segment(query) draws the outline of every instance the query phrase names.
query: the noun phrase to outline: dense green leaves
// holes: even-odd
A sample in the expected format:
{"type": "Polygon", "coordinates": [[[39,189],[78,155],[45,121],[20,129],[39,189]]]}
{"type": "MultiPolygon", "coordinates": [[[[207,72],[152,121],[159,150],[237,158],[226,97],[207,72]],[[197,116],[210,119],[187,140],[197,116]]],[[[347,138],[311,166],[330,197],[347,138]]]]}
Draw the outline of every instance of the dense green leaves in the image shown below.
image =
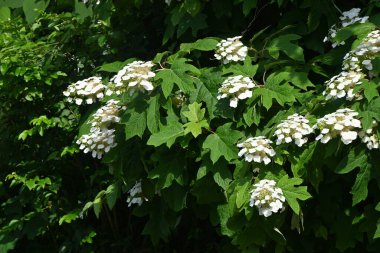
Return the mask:
{"type": "MultiPolygon", "coordinates": [[[[378,2],[373,0],[355,3],[341,1],[275,0],[266,2],[249,0],[169,1],[90,1],[0,0],[0,207],[0,252],[133,252],[137,250],[145,252],[294,252],[378,252],[380,233],[378,149],[369,150],[359,136],[349,145],[343,144],[339,132],[327,144],[316,140],[319,130],[307,136],[308,142],[300,147],[294,144],[294,132],[289,143],[277,145],[274,133],[279,123],[294,112],[307,117],[311,127],[320,118],[341,108],[350,108],[357,111],[364,130],[371,129],[373,120],[380,121],[379,73],[379,56],[371,55],[373,68],[370,73],[361,65],[364,78],[354,89],[357,95],[354,99],[326,100],[322,93],[327,80],[341,72],[343,57],[380,24],[378,2]],[[127,73],[122,85],[138,86],[134,94],[114,94],[92,104],[71,104],[62,93],[70,84],[92,76],[101,76],[106,90],[111,78],[128,64],[136,60],[153,61],[154,78],[127,73]],[[106,128],[115,130],[115,145],[100,159],[92,158],[91,151],[96,145],[84,152],[75,141],[84,135],[91,136],[91,121],[95,112],[110,99],[120,100],[125,107],[106,128]],[[249,206],[253,185],[262,179],[274,180],[285,196],[284,209],[267,217],[260,216],[257,205],[249,206]],[[238,143],[255,136],[266,136],[277,153],[268,164],[246,161],[245,156],[239,157],[238,143]],[[237,108],[229,107],[228,98],[220,99],[218,90],[225,79],[236,75],[248,76],[256,85],[247,98],[232,89],[240,99],[237,108]],[[241,42],[249,49],[243,61],[231,61],[226,64],[215,58],[214,51],[221,40],[241,35],[241,42]],[[337,32],[333,42],[346,42],[334,48],[323,40],[331,26],[339,22],[340,11],[347,11],[354,7],[362,8],[360,16],[369,15],[369,22],[349,25],[337,32]],[[154,90],[145,90],[143,79],[151,80],[154,90]],[[301,234],[303,240],[299,241],[294,230],[301,234]],[[131,77],[137,79],[136,83],[129,82],[131,77]]],[[[378,127],[373,130],[372,141],[379,137],[378,127]]]]}
{"type": "Polygon", "coordinates": [[[301,36],[294,34],[289,34],[285,35],[282,35],[272,40],[268,47],[268,53],[277,60],[279,57],[279,51],[283,51],[287,56],[296,61],[304,61],[303,49],[292,41],[300,40],[301,36]]]}
{"type": "Polygon", "coordinates": [[[159,146],[166,143],[167,146],[170,147],[173,145],[177,137],[183,136],[184,132],[183,126],[182,125],[178,123],[176,124],[172,123],[172,124],[165,126],[162,127],[159,132],[152,134],[147,143],[148,145],[159,146]]]}
{"type": "Polygon", "coordinates": [[[213,133],[209,135],[206,139],[203,144],[203,149],[210,150],[210,155],[211,159],[215,164],[219,159],[220,157],[224,157],[228,161],[230,161],[237,158],[238,148],[237,150],[236,143],[242,136],[241,132],[231,129],[231,123],[227,123],[220,127],[213,133]]]}
{"type": "Polygon", "coordinates": [[[170,69],[162,69],[157,73],[156,78],[162,80],[162,85],[161,85],[164,96],[167,97],[171,94],[175,83],[179,89],[187,93],[195,87],[193,85],[195,77],[200,74],[199,70],[195,67],[193,65],[189,64],[187,59],[183,58],[176,58],[171,65],[170,69]]]}
{"type": "Polygon", "coordinates": [[[302,183],[302,179],[300,178],[289,178],[287,175],[283,177],[278,181],[277,186],[282,189],[282,190],[287,202],[294,212],[298,215],[300,214],[300,207],[298,201],[299,200],[306,200],[310,198],[311,196],[307,191],[307,187],[305,186],[297,186],[302,183]]]}

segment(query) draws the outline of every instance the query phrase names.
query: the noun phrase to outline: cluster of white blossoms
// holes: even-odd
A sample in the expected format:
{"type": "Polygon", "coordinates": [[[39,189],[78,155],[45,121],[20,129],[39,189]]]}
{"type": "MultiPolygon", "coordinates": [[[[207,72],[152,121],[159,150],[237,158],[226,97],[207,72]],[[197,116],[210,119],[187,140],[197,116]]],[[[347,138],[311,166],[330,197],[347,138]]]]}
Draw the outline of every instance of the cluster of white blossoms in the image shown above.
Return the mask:
{"type": "Polygon", "coordinates": [[[255,184],[254,183],[254,188],[251,192],[250,205],[251,207],[255,206],[258,208],[259,214],[264,216],[268,217],[272,215],[272,213],[276,213],[281,210],[284,210],[284,206],[285,198],[281,189],[281,188],[276,187],[276,182],[273,180],[268,180],[264,179],[255,184]]]}
{"type": "Polygon", "coordinates": [[[228,77],[222,84],[222,85],[218,90],[218,94],[217,99],[219,100],[223,98],[230,98],[230,104],[229,102],[230,107],[232,107],[236,108],[239,100],[241,100],[252,97],[252,89],[256,86],[254,82],[248,77],[245,77],[241,75],[237,75],[237,76],[228,77]]]}
{"type": "Polygon", "coordinates": [[[274,150],[271,146],[272,141],[263,136],[259,136],[257,137],[253,137],[249,138],[243,142],[238,144],[237,143],[237,147],[241,149],[238,154],[239,157],[242,157],[244,155],[245,160],[249,162],[255,161],[254,162],[267,164],[271,162],[271,157],[275,156],[276,152],[274,150]]]}
{"type": "Polygon", "coordinates": [[[283,143],[289,143],[294,140],[295,144],[300,147],[307,142],[308,138],[306,136],[312,133],[313,129],[308,125],[309,121],[303,115],[293,114],[279,124],[278,123],[277,128],[274,134],[277,138],[276,144],[279,145],[283,143]]]}
{"type": "Polygon", "coordinates": [[[117,145],[117,143],[115,143],[115,130],[113,129],[103,129],[95,128],[97,129],[93,129],[93,131],[88,134],[83,135],[78,139],[76,143],[80,146],[79,148],[85,153],[87,153],[91,151],[92,157],[95,158],[101,159],[104,154],[108,152],[109,152],[109,150],[117,145]]]}
{"type": "Polygon", "coordinates": [[[128,64],[119,71],[115,76],[111,78],[110,83],[107,88],[106,95],[110,95],[115,94],[120,95],[120,94],[128,92],[132,94],[137,90],[145,91],[150,91],[154,88],[152,83],[150,79],[155,76],[155,73],[151,71],[151,70],[154,65],[151,61],[143,62],[145,61],[135,61],[129,64],[128,64]]]}
{"type": "Polygon", "coordinates": [[[344,45],[346,43],[343,41],[339,43],[337,42],[333,42],[338,32],[340,29],[353,24],[358,23],[366,23],[369,17],[368,16],[362,17],[359,16],[360,10],[359,8],[354,8],[350,10],[343,12],[341,17],[339,18],[341,22],[339,24],[335,25],[334,25],[329,29],[328,34],[324,39],[323,42],[331,41],[332,43],[333,41],[332,46],[333,48],[340,45],[344,45]]]}
{"type": "Polygon", "coordinates": [[[363,78],[364,75],[360,72],[351,71],[347,72],[343,71],[326,82],[326,90],[322,92],[325,97],[327,101],[328,100],[332,98],[341,98],[345,97],[347,101],[348,100],[352,100],[355,96],[354,91],[355,86],[360,84],[363,82],[359,81],[363,78]]]}
{"type": "Polygon", "coordinates": [[[174,105],[178,108],[179,108],[186,104],[187,100],[188,100],[186,95],[185,94],[185,93],[180,90],[176,92],[172,97],[172,101],[174,105]]]}
{"type": "Polygon", "coordinates": [[[240,61],[244,61],[246,57],[248,52],[248,48],[240,41],[241,37],[242,36],[238,36],[230,38],[229,38],[218,43],[217,46],[216,51],[214,55],[216,59],[220,60],[225,64],[226,64],[232,61],[236,62],[240,61]]]}
{"type": "Polygon", "coordinates": [[[97,99],[102,99],[104,96],[103,92],[105,88],[105,85],[103,85],[101,77],[95,77],[95,76],[77,82],[69,85],[67,89],[62,94],[67,97],[67,102],[74,102],[78,105],[80,105],[84,102],[86,104],[91,104],[95,103],[97,99]]]}
{"type": "Polygon", "coordinates": [[[103,106],[98,109],[93,116],[93,119],[91,124],[92,128],[91,131],[93,131],[97,128],[103,129],[109,127],[110,124],[120,122],[120,118],[118,114],[120,110],[124,110],[127,108],[124,106],[119,105],[120,102],[116,100],[112,99],[111,99],[103,106]]]}
{"type": "Polygon", "coordinates": [[[141,181],[137,181],[133,187],[128,191],[128,196],[126,202],[128,203],[128,207],[129,207],[134,204],[136,204],[139,206],[141,206],[144,201],[148,201],[148,199],[143,196],[142,192],[142,188],[141,181]]]}
{"type": "Polygon", "coordinates": [[[346,108],[344,109],[340,109],[333,113],[325,115],[323,118],[318,119],[316,124],[312,127],[315,129],[320,129],[320,134],[316,138],[316,140],[320,140],[323,143],[328,143],[331,139],[340,135],[341,139],[344,144],[349,144],[356,139],[358,135],[358,131],[361,127],[361,122],[355,118],[358,114],[358,113],[350,109],[346,108]]]}
{"type": "Polygon", "coordinates": [[[366,37],[356,48],[345,55],[343,63],[343,70],[351,70],[360,71],[363,67],[369,71],[373,70],[373,66],[371,60],[375,58],[379,54],[380,50],[380,30],[375,30],[368,34],[366,37]]]}
{"type": "Polygon", "coordinates": [[[371,150],[374,149],[379,149],[379,139],[376,133],[375,129],[376,129],[378,125],[376,121],[373,121],[372,123],[372,127],[368,129],[365,132],[364,130],[359,132],[359,137],[360,137],[362,142],[366,144],[367,148],[371,150]]]}

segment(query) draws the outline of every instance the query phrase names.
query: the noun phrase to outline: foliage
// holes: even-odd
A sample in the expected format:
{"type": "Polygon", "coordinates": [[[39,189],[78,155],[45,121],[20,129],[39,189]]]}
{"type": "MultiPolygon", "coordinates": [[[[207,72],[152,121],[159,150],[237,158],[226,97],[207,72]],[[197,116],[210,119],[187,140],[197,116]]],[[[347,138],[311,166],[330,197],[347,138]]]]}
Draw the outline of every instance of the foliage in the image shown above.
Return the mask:
{"type": "Polygon", "coordinates": [[[373,71],[353,90],[363,95],[358,99],[326,100],[322,94],[327,80],[341,72],[344,55],[358,46],[368,34],[380,26],[380,3],[376,1],[344,2],[301,0],[254,1],[250,0],[94,1],[0,0],[0,242],[0,252],[324,252],[378,252],[380,248],[380,182],[378,149],[367,150],[367,145],[358,139],[345,146],[338,136],[324,144],[316,140],[317,130],[301,148],[292,143],[272,145],[276,153],[269,164],[245,161],[236,145],[251,137],[262,136],[273,140],[277,125],[294,113],[306,116],[312,125],[324,116],[342,108],[350,108],[358,112],[363,130],[371,129],[373,120],[380,121],[379,72],[379,58],[372,59],[373,71]],[[68,103],[63,94],[68,85],[92,76],[102,76],[105,84],[122,68],[137,59],[152,60],[154,64],[153,90],[109,96],[96,104],[79,106],[68,103]],[[119,100],[127,109],[119,111],[120,120],[109,127],[115,129],[117,145],[99,160],[81,152],[75,141],[90,131],[94,113],[110,99],[119,100]],[[285,210],[267,217],[260,216],[258,210],[250,205],[250,193],[255,183],[263,179],[274,180],[286,199],[285,210]],[[218,99],[218,90],[227,76],[248,75],[255,83],[251,97],[239,99],[237,108],[230,108],[228,99],[218,99]],[[362,13],[370,17],[368,22],[347,26],[338,32],[336,40],[346,44],[333,48],[322,41],[330,27],[339,21],[340,10],[348,10],[355,7],[363,8],[362,13]],[[220,40],[241,35],[243,44],[249,49],[244,61],[224,64],[214,58],[214,52],[220,40]],[[141,183],[141,193],[135,189],[137,183],[141,183]]]}

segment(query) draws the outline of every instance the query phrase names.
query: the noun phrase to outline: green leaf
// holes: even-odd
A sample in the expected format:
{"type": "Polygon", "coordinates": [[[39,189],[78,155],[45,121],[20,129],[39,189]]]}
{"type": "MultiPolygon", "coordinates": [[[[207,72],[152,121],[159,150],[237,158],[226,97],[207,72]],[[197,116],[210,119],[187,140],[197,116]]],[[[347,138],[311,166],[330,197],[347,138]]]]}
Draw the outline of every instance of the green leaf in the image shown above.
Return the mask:
{"type": "Polygon", "coordinates": [[[2,7],[19,8],[23,6],[23,1],[25,0],[0,0],[0,6],[2,7]]]}
{"type": "Polygon", "coordinates": [[[252,60],[250,57],[246,57],[243,64],[235,64],[237,63],[227,65],[223,65],[223,75],[227,74],[240,75],[247,76],[253,78],[256,73],[259,66],[258,64],[254,65],[252,65],[252,60]]]}
{"type": "Polygon", "coordinates": [[[278,59],[279,57],[279,51],[282,51],[293,60],[304,62],[304,60],[303,49],[296,44],[295,44],[290,41],[294,41],[297,40],[301,38],[301,36],[294,34],[286,34],[288,35],[283,35],[276,38],[272,40],[268,47],[268,52],[273,58],[278,59]]]}
{"type": "Polygon", "coordinates": [[[287,103],[291,103],[295,102],[295,98],[294,94],[296,94],[296,90],[288,84],[287,83],[280,85],[274,75],[270,75],[267,80],[267,81],[264,86],[256,88],[255,89],[253,93],[254,93],[254,97],[256,97],[260,95],[262,96],[263,102],[264,107],[268,110],[272,107],[272,100],[274,99],[282,106],[284,106],[286,102],[287,103]]]}
{"type": "Polygon", "coordinates": [[[70,223],[78,218],[79,214],[79,211],[74,211],[72,212],[71,212],[61,217],[59,221],[59,225],[62,225],[64,223],[70,223]]]}
{"type": "Polygon", "coordinates": [[[97,71],[101,71],[113,73],[117,73],[120,70],[125,66],[125,62],[117,61],[110,63],[106,63],[102,65],[101,65],[97,71]]]}
{"type": "Polygon", "coordinates": [[[360,167],[360,168],[367,163],[367,159],[368,159],[366,150],[364,149],[354,148],[349,151],[349,152],[338,165],[335,169],[335,172],[339,174],[345,174],[350,172],[354,169],[358,167],[360,167]]]}
{"type": "Polygon", "coordinates": [[[336,42],[340,42],[345,41],[349,38],[353,36],[357,36],[360,39],[364,38],[365,36],[371,32],[371,31],[376,29],[376,26],[371,23],[367,22],[365,23],[358,23],[344,27],[338,30],[334,39],[336,42]]]}
{"type": "Polygon", "coordinates": [[[159,190],[170,187],[175,180],[179,185],[185,185],[186,169],[186,159],[184,159],[184,154],[177,152],[168,151],[164,153],[159,153],[156,159],[158,159],[158,165],[153,170],[149,171],[148,178],[157,180],[156,190],[159,190]]]}
{"type": "Polygon", "coordinates": [[[98,219],[102,208],[102,203],[100,198],[96,198],[93,203],[93,209],[95,214],[98,219]]]}
{"type": "Polygon", "coordinates": [[[222,160],[218,160],[220,161],[218,162],[211,167],[211,171],[213,174],[213,176],[215,183],[219,185],[223,190],[227,190],[227,189],[229,185],[232,180],[232,175],[230,171],[227,166],[227,163],[222,160]]]}
{"type": "Polygon", "coordinates": [[[375,239],[380,238],[380,219],[377,220],[376,230],[374,234],[373,239],[375,239]]]}
{"type": "Polygon", "coordinates": [[[139,113],[137,112],[132,112],[132,113],[128,119],[122,119],[121,123],[125,124],[125,136],[126,140],[127,140],[137,135],[141,138],[143,135],[146,128],[147,121],[146,112],[139,113]]]}
{"type": "Polygon", "coordinates": [[[163,126],[160,131],[151,135],[147,143],[148,145],[159,146],[165,143],[170,148],[174,143],[177,137],[183,136],[184,135],[184,131],[183,127],[180,123],[176,123],[172,122],[169,124],[171,125],[163,126]]]}
{"type": "Polygon", "coordinates": [[[294,177],[299,177],[303,176],[306,171],[307,173],[308,168],[308,164],[311,160],[313,156],[317,143],[318,142],[314,142],[307,146],[306,147],[302,152],[299,157],[294,157],[295,161],[295,163],[292,162],[291,167],[294,177]]]}
{"type": "Polygon", "coordinates": [[[83,20],[88,17],[90,17],[94,14],[93,13],[91,6],[88,6],[88,7],[82,2],[77,1],[79,0],[75,0],[75,13],[78,14],[79,18],[82,20],[83,20]]]}
{"type": "Polygon", "coordinates": [[[25,16],[26,20],[29,24],[33,23],[38,16],[39,16],[39,12],[41,12],[45,11],[45,10],[49,4],[50,0],[24,0],[23,3],[23,9],[25,16]]]}
{"type": "Polygon", "coordinates": [[[203,38],[205,39],[200,39],[193,43],[182,43],[180,46],[180,51],[187,52],[185,53],[189,53],[193,50],[206,51],[210,51],[215,49],[218,42],[218,40],[211,38],[203,38]]]}
{"type": "Polygon", "coordinates": [[[11,16],[11,12],[9,8],[7,7],[0,7],[0,21],[4,21],[9,20],[11,16]]]}
{"type": "Polygon", "coordinates": [[[159,101],[158,97],[152,97],[148,103],[149,103],[149,106],[147,112],[147,124],[148,130],[152,133],[157,133],[159,130],[160,119],[159,106],[159,101]]]}
{"type": "Polygon", "coordinates": [[[248,202],[250,198],[249,195],[251,183],[250,180],[241,185],[240,185],[235,188],[236,194],[236,205],[239,210],[244,204],[248,202]]]}
{"type": "Polygon", "coordinates": [[[200,134],[202,133],[202,128],[208,128],[209,126],[207,121],[203,119],[205,114],[205,108],[201,109],[201,105],[196,102],[194,102],[188,106],[189,111],[185,111],[181,113],[191,122],[189,122],[184,125],[185,129],[184,135],[191,132],[192,134],[195,138],[200,134]]]}
{"type": "Polygon", "coordinates": [[[352,188],[351,192],[353,196],[352,204],[353,206],[366,199],[368,194],[368,183],[370,179],[370,173],[372,165],[368,163],[364,163],[356,177],[354,185],[352,188]]]}
{"type": "Polygon", "coordinates": [[[186,93],[195,88],[193,84],[195,76],[200,75],[200,71],[193,65],[186,63],[190,60],[183,58],[176,58],[173,62],[170,69],[165,69],[159,70],[155,77],[156,80],[162,79],[162,85],[161,85],[163,93],[166,99],[170,95],[175,83],[179,88],[179,89],[186,93]]]}
{"type": "Polygon", "coordinates": [[[307,191],[307,187],[305,186],[297,186],[302,183],[302,179],[300,178],[289,178],[287,174],[278,181],[276,187],[278,187],[282,189],[284,196],[285,197],[287,202],[294,212],[298,215],[300,214],[300,207],[298,201],[299,200],[306,200],[310,198],[311,198],[311,196],[307,191]]]}
{"type": "Polygon", "coordinates": [[[171,187],[166,189],[162,191],[162,196],[164,200],[165,200],[167,204],[173,211],[177,212],[181,210],[186,207],[187,191],[182,187],[176,183],[173,183],[171,187]]]}
{"type": "Polygon", "coordinates": [[[312,82],[308,79],[308,73],[304,72],[300,72],[292,70],[283,69],[274,73],[273,74],[273,81],[275,80],[276,83],[280,83],[283,81],[287,81],[304,90],[307,90],[308,87],[312,87],[314,86],[312,82]]]}
{"type": "Polygon", "coordinates": [[[118,184],[112,184],[108,186],[105,193],[107,204],[111,211],[116,203],[116,201],[119,196],[120,192],[120,188],[118,184]]]}
{"type": "Polygon", "coordinates": [[[223,156],[227,161],[230,161],[237,158],[238,150],[236,146],[236,142],[243,136],[240,131],[232,130],[231,127],[232,123],[227,123],[218,128],[215,133],[208,136],[204,142],[202,147],[206,150],[209,149],[210,151],[211,160],[215,163],[219,160],[219,158],[223,156]]]}
{"type": "Polygon", "coordinates": [[[378,97],[379,97],[378,86],[376,83],[365,80],[364,81],[363,79],[362,84],[364,91],[364,95],[365,97],[368,101],[369,103],[373,98],[378,97]]]}
{"type": "Polygon", "coordinates": [[[184,0],[183,8],[190,14],[193,16],[197,15],[201,9],[201,4],[200,0],[184,0]]]}
{"type": "Polygon", "coordinates": [[[257,3],[257,0],[244,0],[243,5],[243,12],[244,16],[246,16],[250,13],[252,9],[256,7],[257,3]]]}

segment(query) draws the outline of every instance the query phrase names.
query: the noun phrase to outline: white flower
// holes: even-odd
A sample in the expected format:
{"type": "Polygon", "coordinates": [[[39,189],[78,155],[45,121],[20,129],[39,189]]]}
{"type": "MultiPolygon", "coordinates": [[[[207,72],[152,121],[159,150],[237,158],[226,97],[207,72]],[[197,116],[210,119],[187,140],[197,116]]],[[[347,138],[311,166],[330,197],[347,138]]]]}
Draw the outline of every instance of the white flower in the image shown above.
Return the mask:
{"type": "Polygon", "coordinates": [[[274,150],[271,146],[272,141],[271,141],[263,136],[258,136],[260,137],[252,137],[241,143],[237,144],[237,147],[241,149],[239,153],[238,154],[240,158],[244,155],[246,161],[250,162],[254,161],[254,162],[267,164],[271,162],[270,156],[271,157],[275,156],[276,152],[274,150]]]}
{"type": "Polygon", "coordinates": [[[251,192],[250,205],[251,207],[255,206],[258,208],[259,214],[264,216],[268,217],[272,215],[272,213],[276,213],[281,210],[282,211],[284,210],[284,206],[285,198],[281,189],[282,188],[275,187],[276,183],[274,180],[268,180],[264,179],[259,181],[256,185],[255,183],[254,188],[251,192]]]}
{"type": "Polygon", "coordinates": [[[137,90],[145,91],[150,91],[154,88],[152,83],[150,79],[155,76],[155,73],[150,70],[155,65],[150,61],[145,62],[141,61],[134,61],[123,68],[113,77],[111,78],[110,83],[107,88],[106,95],[110,95],[115,94],[120,95],[120,94],[128,92],[132,94],[137,90]]]}
{"type": "Polygon", "coordinates": [[[345,97],[347,101],[348,100],[352,100],[355,96],[354,91],[355,86],[361,84],[361,79],[362,79],[364,75],[360,72],[351,71],[349,72],[342,72],[338,75],[333,77],[329,80],[326,83],[326,89],[327,90],[323,91],[323,95],[326,97],[326,101],[332,98],[336,99],[345,97]]]}
{"type": "Polygon", "coordinates": [[[86,104],[91,104],[95,103],[97,99],[102,99],[104,96],[103,92],[105,88],[105,85],[103,85],[101,77],[95,77],[95,76],[77,82],[68,86],[68,87],[63,93],[64,96],[68,97],[67,100],[69,102],[74,102],[78,105],[80,105],[84,102],[86,104]]]}
{"type": "Polygon", "coordinates": [[[296,145],[300,147],[307,142],[308,138],[306,136],[312,133],[313,131],[309,125],[309,121],[303,115],[293,114],[279,124],[274,134],[277,138],[276,144],[278,145],[284,143],[289,143],[294,141],[296,145]]]}
{"type": "Polygon", "coordinates": [[[371,60],[375,58],[379,54],[380,50],[380,30],[375,30],[368,34],[364,40],[353,50],[346,54],[344,58],[343,65],[343,70],[349,70],[360,71],[362,67],[369,71],[373,70],[373,66],[371,60]]]}
{"type": "Polygon", "coordinates": [[[222,84],[222,85],[218,90],[218,94],[217,99],[219,100],[223,98],[229,98],[230,100],[230,107],[232,107],[236,108],[238,103],[238,100],[241,100],[252,97],[252,89],[256,86],[254,82],[248,77],[245,77],[241,75],[237,75],[237,76],[228,77],[222,84]]]}
{"type": "Polygon", "coordinates": [[[186,104],[187,100],[187,96],[180,90],[176,92],[172,97],[172,101],[174,105],[178,108],[179,108],[186,104]]]}
{"type": "Polygon", "coordinates": [[[225,64],[226,64],[232,61],[236,62],[239,61],[244,61],[246,57],[248,52],[248,48],[240,41],[241,36],[235,36],[237,37],[230,38],[223,40],[217,44],[217,46],[216,51],[214,55],[216,59],[220,60],[225,64]]]}
{"type": "Polygon", "coordinates": [[[115,130],[102,129],[96,128],[91,133],[84,135],[83,135],[78,139],[76,143],[80,145],[80,149],[85,153],[91,152],[92,156],[92,157],[96,158],[101,159],[104,154],[110,151],[111,148],[115,147],[118,143],[115,143],[115,130]]]}
{"type": "Polygon", "coordinates": [[[376,136],[376,131],[375,131],[378,125],[376,121],[374,121],[372,122],[372,126],[369,130],[368,128],[365,132],[364,130],[359,132],[359,136],[361,139],[362,143],[365,143],[368,149],[372,150],[373,149],[379,149],[379,139],[377,135],[376,136]]]}
{"type": "Polygon", "coordinates": [[[346,42],[342,41],[339,43],[335,41],[336,34],[337,34],[339,30],[347,26],[357,23],[366,23],[369,17],[368,16],[362,17],[359,16],[360,10],[359,8],[354,8],[350,10],[343,12],[341,17],[339,18],[341,22],[338,24],[334,25],[329,29],[328,34],[324,39],[323,41],[325,42],[329,41],[333,42],[332,45],[333,48],[340,45],[344,45],[345,43],[346,42]]]}
{"type": "Polygon", "coordinates": [[[91,124],[92,126],[91,131],[94,131],[98,128],[102,129],[106,128],[111,124],[120,122],[120,117],[118,117],[118,114],[120,110],[125,110],[126,108],[125,106],[121,106],[119,105],[119,101],[111,99],[103,106],[99,108],[96,112],[93,117],[94,117],[91,124]]]}
{"type": "Polygon", "coordinates": [[[358,134],[357,130],[361,128],[361,122],[355,118],[358,114],[358,113],[350,109],[346,108],[344,109],[340,109],[333,113],[325,115],[323,118],[318,119],[316,124],[312,127],[315,129],[319,128],[320,134],[316,138],[316,140],[320,140],[323,143],[328,143],[331,139],[337,137],[339,134],[343,143],[347,145],[357,138],[358,134]]]}
{"type": "Polygon", "coordinates": [[[128,191],[128,195],[129,195],[126,201],[128,203],[128,207],[132,206],[130,205],[136,204],[139,206],[141,206],[144,201],[148,201],[148,199],[143,196],[142,190],[141,179],[140,181],[136,181],[135,185],[128,191]]]}

